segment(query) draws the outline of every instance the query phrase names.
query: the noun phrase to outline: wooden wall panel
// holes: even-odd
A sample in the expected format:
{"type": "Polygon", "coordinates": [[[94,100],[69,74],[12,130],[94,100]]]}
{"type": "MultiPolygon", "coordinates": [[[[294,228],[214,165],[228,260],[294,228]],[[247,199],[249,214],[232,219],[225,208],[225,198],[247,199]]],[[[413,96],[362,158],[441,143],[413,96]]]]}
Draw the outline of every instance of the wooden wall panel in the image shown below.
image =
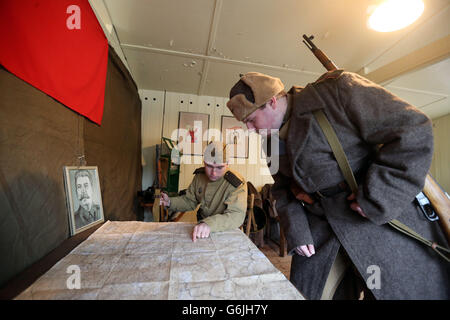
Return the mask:
{"type": "Polygon", "coordinates": [[[164,105],[164,92],[158,91],[145,90],[139,92],[142,103],[142,121],[141,125],[142,131],[142,163],[143,169],[142,188],[145,189],[153,184],[156,174],[156,147],[161,141],[161,134],[164,105]]]}
{"type": "MultiPolygon", "coordinates": [[[[229,116],[233,115],[226,106],[228,99],[223,97],[201,96],[180,93],[159,91],[141,90],[140,94],[143,102],[142,133],[143,161],[144,171],[142,185],[144,189],[152,184],[155,176],[156,168],[153,160],[155,147],[161,141],[161,132],[163,132],[163,136],[176,141],[176,130],[178,127],[179,111],[190,112],[205,113],[210,115],[209,129],[216,129],[221,132],[221,120],[223,115],[229,116]],[[144,97],[148,97],[147,101],[144,97]]],[[[250,149],[249,152],[258,152],[258,155],[249,154],[249,159],[235,159],[234,163],[230,164],[230,168],[239,172],[258,189],[267,183],[274,183],[268,171],[265,162],[259,160],[259,156],[260,149],[258,144],[254,149],[250,149]],[[266,175],[261,175],[261,168],[267,173],[266,175]]],[[[192,174],[195,169],[202,166],[202,157],[198,156],[183,156],[183,160],[190,160],[189,163],[183,163],[180,168],[179,190],[186,189],[192,180],[192,174]]],[[[259,143],[257,137],[252,137],[250,141],[249,145],[259,143]]]]}
{"type": "Polygon", "coordinates": [[[434,152],[433,159],[430,171],[431,174],[444,189],[448,193],[450,194],[450,144],[449,140],[450,134],[450,114],[433,120],[434,144],[434,152]]]}

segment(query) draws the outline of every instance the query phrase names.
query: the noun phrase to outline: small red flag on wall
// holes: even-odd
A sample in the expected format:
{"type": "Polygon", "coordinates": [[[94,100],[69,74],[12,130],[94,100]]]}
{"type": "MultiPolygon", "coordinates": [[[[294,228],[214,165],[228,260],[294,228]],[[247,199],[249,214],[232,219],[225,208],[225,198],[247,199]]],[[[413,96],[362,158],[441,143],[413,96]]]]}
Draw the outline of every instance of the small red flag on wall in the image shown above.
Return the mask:
{"type": "Polygon", "coordinates": [[[0,3],[0,28],[1,32],[0,51],[0,64],[18,77],[62,103],[73,110],[85,116],[96,123],[101,124],[103,111],[108,54],[108,42],[98,21],[87,0],[28,0],[24,1],[8,0],[2,1],[0,3]]]}

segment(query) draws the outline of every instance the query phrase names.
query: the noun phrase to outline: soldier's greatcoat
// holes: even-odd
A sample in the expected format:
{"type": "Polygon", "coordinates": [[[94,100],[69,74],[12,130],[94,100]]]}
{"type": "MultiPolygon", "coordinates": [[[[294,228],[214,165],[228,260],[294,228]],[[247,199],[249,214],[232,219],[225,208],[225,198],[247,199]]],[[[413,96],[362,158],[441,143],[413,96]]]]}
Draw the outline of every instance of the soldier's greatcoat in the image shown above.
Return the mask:
{"type": "Polygon", "coordinates": [[[289,95],[289,119],[281,129],[286,136],[281,142],[280,171],[274,176],[275,182],[272,191],[277,200],[276,206],[288,243],[288,251],[291,255],[296,246],[314,243],[316,254],[309,258],[294,254],[291,269],[291,280],[308,299],[319,299],[332,264],[341,244],[362,277],[365,281],[373,274],[374,266],[380,271],[380,288],[371,290],[377,299],[450,299],[449,265],[428,247],[385,224],[392,219],[397,219],[425,237],[444,245],[448,245],[436,222],[429,222],[413,202],[415,196],[421,191],[432,160],[433,142],[431,121],[420,111],[377,85],[358,75],[340,70],[325,75],[303,89],[293,87],[289,95]],[[303,206],[289,190],[292,181],[310,193],[338,185],[344,179],[328,143],[312,113],[315,109],[322,109],[336,132],[354,172],[361,176],[357,200],[367,216],[363,217],[349,208],[348,192],[341,192],[310,205],[303,206]],[[379,143],[384,145],[377,150],[379,143]]]}
{"type": "Polygon", "coordinates": [[[221,231],[234,229],[240,227],[244,221],[247,207],[247,185],[243,177],[235,171],[228,169],[224,176],[214,182],[210,181],[204,171],[204,168],[200,168],[195,171],[195,175],[193,180],[186,191],[186,195],[170,198],[170,210],[175,211],[187,211],[194,210],[199,203],[202,221],[207,223],[210,228],[211,232],[221,231]]]}

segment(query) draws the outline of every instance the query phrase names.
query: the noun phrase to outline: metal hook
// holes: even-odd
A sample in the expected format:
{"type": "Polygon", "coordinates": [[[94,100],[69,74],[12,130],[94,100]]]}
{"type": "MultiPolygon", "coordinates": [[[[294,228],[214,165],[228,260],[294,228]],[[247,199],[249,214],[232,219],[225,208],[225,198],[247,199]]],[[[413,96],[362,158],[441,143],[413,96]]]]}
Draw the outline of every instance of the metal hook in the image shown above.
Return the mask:
{"type": "Polygon", "coordinates": [[[78,159],[78,167],[86,166],[86,164],[85,155],[82,155],[77,157],[78,159]]]}

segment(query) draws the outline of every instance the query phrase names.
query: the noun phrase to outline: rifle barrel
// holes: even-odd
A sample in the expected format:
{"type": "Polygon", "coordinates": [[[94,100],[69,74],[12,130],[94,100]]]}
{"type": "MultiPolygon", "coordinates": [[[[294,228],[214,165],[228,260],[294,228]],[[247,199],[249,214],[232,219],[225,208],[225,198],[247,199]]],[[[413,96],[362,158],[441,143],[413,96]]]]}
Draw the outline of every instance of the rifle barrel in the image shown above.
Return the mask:
{"type": "Polygon", "coordinates": [[[339,68],[319,49],[318,49],[312,41],[313,38],[314,40],[314,36],[312,35],[309,37],[304,34],[303,36],[304,40],[305,41],[303,41],[325,68],[329,71],[337,70],[339,68]]]}
{"type": "Polygon", "coordinates": [[[317,48],[312,41],[313,38],[314,40],[314,36],[312,35],[309,37],[304,34],[303,35],[303,44],[304,42],[306,46],[312,51],[316,50],[317,48]]]}

